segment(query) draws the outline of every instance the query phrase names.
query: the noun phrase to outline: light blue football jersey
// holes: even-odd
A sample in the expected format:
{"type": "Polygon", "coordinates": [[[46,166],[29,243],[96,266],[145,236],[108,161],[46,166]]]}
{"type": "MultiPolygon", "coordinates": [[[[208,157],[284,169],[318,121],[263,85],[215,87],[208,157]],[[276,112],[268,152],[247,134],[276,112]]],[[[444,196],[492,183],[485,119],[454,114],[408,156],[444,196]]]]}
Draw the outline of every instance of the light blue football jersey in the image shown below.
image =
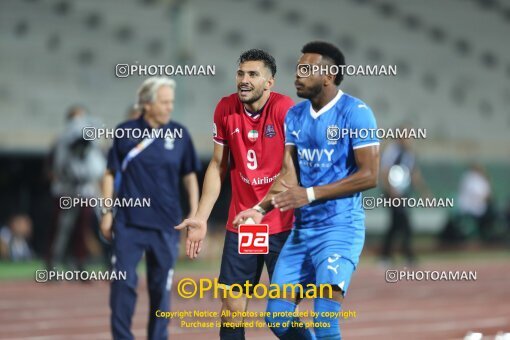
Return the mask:
{"type": "MultiPolygon", "coordinates": [[[[296,145],[300,182],[303,187],[319,186],[335,182],[351,175],[357,171],[354,153],[355,149],[379,144],[376,134],[377,125],[372,111],[364,102],[339,90],[336,97],[318,112],[314,111],[308,99],[294,106],[288,111],[285,121],[286,145],[296,145]]],[[[295,210],[295,228],[312,228],[316,226],[330,226],[345,229],[348,234],[357,230],[354,234],[358,234],[364,227],[364,215],[361,192],[343,197],[324,201],[317,201],[295,210]]]]}

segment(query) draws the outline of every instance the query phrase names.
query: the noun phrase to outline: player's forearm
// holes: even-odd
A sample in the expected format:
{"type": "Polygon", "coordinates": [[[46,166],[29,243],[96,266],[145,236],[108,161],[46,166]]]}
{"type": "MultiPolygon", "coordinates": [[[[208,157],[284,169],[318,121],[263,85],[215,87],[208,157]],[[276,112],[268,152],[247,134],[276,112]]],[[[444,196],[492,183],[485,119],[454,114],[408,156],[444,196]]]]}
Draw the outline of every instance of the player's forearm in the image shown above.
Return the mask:
{"type": "Polygon", "coordinates": [[[217,162],[211,161],[208,167],[205,175],[203,187],[202,192],[202,196],[198,205],[197,211],[195,216],[201,219],[208,220],[208,219],[217,200],[221,191],[221,185],[226,173],[226,168],[221,167],[217,162]]]}
{"type": "Polygon", "coordinates": [[[377,186],[378,179],[377,172],[368,170],[358,171],[352,175],[333,183],[321,186],[313,186],[315,199],[320,200],[324,200],[333,199],[356,193],[372,188],[377,186]]]}
{"type": "Polygon", "coordinates": [[[101,182],[101,187],[102,197],[106,199],[107,198],[113,198],[114,188],[114,175],[108,170],[106,170],[101,182]]]}
{"type": "Polygon", "coordinates": [[[261,202],[259,202],[259,205],[266,213],[273,209],[272,198],[276,195],[287,190],[287,188],[284,183],[288,186],[292,186],[298,184],[297,174],[294,165],[294,161],[293,156],[295,156],[295,150],[294,146],[286,146],[285,151],[284,157],[281,168],[280,173],[276,178],[267,194],[261,202]]]}
{"type": "Polygon", "coordinates": [[[283,186],[282,181],[286,181],[286,184],[289,177],[287,172],[283,173],[281,172],[279,176],[277,177],[276,178],[267,194],[266,195],[258,204],[266,213],[272,210],[274,207],[272,203],[272,197],[286,190],[286,186],[283,186]]]}
{"type": "Polygon", "coordinates": [[[184,176],[183,181],[184,186],[187,193],[189,203],[190,213],[191,217],[195,215],[198,207],[199,197],[199,190],[197,176],[194,172],[184,176]]]}

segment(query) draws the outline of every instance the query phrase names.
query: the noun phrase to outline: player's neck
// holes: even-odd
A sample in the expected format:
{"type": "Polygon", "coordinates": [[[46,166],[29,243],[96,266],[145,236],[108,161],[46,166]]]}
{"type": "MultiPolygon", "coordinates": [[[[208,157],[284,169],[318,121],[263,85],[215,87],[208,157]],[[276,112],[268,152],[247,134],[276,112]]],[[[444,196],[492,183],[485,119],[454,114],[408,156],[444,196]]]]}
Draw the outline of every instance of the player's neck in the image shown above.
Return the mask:
{"type": "Polygon", "coordinates": [[[160,124],[152,117],[149,115],[145,114],[144,113],[143,118],[148,125],[152,128],[157,128],[161,127],[161,124],[160,124]]]}
{"type": "Polygon", "coordinates": [[[265,91],[260,99],[250,104],[245,103],[244,106],[246,110],[252,113],[255,113],[260,111],[264,106],[268,100],[270,96],[270,91],[265,91]]]}
{"type": "Polygon", "coordinates": [[[313,110],[317,112],[319,111],[336,97],[338,93],[338,89],[336,87],[332,88],[329,88],[325,89],[315,97],[310,99],[312,106],[313,110]]]}

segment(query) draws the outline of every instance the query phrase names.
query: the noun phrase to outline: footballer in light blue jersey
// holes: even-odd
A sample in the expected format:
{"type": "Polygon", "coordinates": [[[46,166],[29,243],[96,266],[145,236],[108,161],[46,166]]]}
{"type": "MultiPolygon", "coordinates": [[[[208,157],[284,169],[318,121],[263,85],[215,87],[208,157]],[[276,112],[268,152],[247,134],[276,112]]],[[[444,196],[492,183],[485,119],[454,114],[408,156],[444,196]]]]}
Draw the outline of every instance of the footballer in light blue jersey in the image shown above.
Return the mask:
{"type": "MultiPolygon", "coordinates": [[[[317,112],[313,108],[309,100],[300,103],[291,108],[287,114],[285,122],[286,130],[286,145],[295,145],[299,167],[300,184],[304,187],[318,186],[335,182],[355,173],[358,169],[354,154],[355,149],[380,144],[373,132],[376,128],[376,121],[370,108],[360,100],[339,90],[333,100],[317,112]]],[[[349,224],[364,219],[364,212],[361,202],[361,193],[357,192],[346,196],[326,201],[316,202],[301,208],[296,214],[296,228],[307,228],[319,224],[332,226],[349,224]]]]}
{"type": "MultiPolygon", "coordinates": [[[[339,181],[355,173],[358,169],[355,158],[355,150],[361,148],[380,144],[375,136],[376,123],[373,113],[367,105],[358,99],[338,90],[336,96],[316,113],[309,100],[304,101],[291,108],[287,114],[285,122],[286,130],[286,145],[294,145],[297,155],[297,162],[299,169],[299,184],[305,188],[325,185],[339,181]]],[[[328,200],[316,201],[295,210],[295,229],[309,229],[310,236],[314,236],[316,231],[327,229],[334,233],[337,238],[336,243],[336,253],[346,258],[356,265],[364,242],[364,211],[362,205],[362,196],[360,192],[355,192],[344,196],[328,200]]],[[[313,238],[320,244],[330,241],[327,239],[313,238]]],[[[331,252],[331,248],[326,247],[327,251],[331,252]]]]}
{"type": "Polygon", "coordinates": [[[321,285],[330,284],[333,288],[333,296],[314,298],[315,325],[327,325],[315,328],[313,333],[295,318],[291,316],[300,300],[299,298],[269,299],[267,308],[268,316],[266,320],[273,333],[280,339],[341,339],[338,318],[334,316],[339,312],[363,247],[365,236],[364,215],[361,192],[376,186],[379,168],[379,142],[375,136],[376,122],[372,111],[364,102],[339,90],[338,86],[344,78],[341,74],[333,72],[345,64],[344,56],[336,46],[326,42],[310,42],[304,46],[298,64],[295,83],[298,96],[306,100],[294,106],[288,111],[285,121],[286,147],[281,171],[266,197],[255,207],[240,213],[233,224],[239,224],[249,217],[259,224],[263,215],[273,208],[283,211],[295,209],[295,220],[293,228],[279,256],[271,283],[284,287],[300,284],[304,287],[309,284],[321,285]]]}

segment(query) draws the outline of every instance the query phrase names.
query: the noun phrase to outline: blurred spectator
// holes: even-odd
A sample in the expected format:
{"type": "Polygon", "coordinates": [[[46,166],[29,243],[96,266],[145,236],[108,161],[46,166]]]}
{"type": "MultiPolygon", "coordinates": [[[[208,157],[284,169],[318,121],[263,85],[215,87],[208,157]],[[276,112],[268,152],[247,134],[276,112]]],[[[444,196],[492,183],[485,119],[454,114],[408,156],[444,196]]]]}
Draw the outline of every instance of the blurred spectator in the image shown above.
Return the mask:
{"type": "Polygon", "coordinates": [[[472,164],[462,177],[460,182],[457,200],[457,205],[458,211],[450,218],[440,234],[440,240],[446,245],[450,245],[461,242],[470,236],[477,233],[485,241],[489,240],[495,218],[491,196],[491,185],[485,171],[481,165],[477,164],[472,164]]]}
{"type": "Polygon", "coordinates": [[[47,263],[50,268],[62,262],[71,244],[77,266],[82,267],[87,255],[86,241],[91,239],[90,235],[93,229],[93,225],[99,223],[92,207],[72,207],[68,209],[60,209],[60,197],[74,197],[87,198],[98,197],[99,189],[99,182],[105,170],[106,164],[105,158],[96,140],[84,140],[83,135],[83,128],[96,126],[94,120],[90,118],[83,106],[72,106],[67,113],[67,121],[64,132],[58,137],[57,142],[52,152],[51,167],[51,188],[56,210],[54,223],[55,230],[50,247],[50,252],[47,263]]]}
{"type": "Polygon", "coordinates": [[[23,214],[12,215],[6,226],[3,226],[0,230],[0,254],[1,258],[13,261],[13,262],[30,260],[33,254],[29,244],[29,240],[32,234],[32,221],[27,215],[23,214]]]}
{"type": "MultiPolygon", "coordinates": [[[[397,198],[408,197],[412,188],[416,189],[424,196],[430,196],[429,192],[425,184],[416,161],[416,156],[412,148],[411,139],[399,139],[387,146],[382,155],[381,160],[381,183],[383,192],[386,197],[397,198]]],[[[415,262],[415,255],[412,248],[412,231],[407,207],[400,205],[390,207],[391,212],[390,223],[389,227],[384,237],[383,245],[381,255],[382,262],[386,265],[390,264],[393,260],[393,245],[396,239],[401,235],[401,250],[406,259],[407,263],[412,266],[415,262]]],[[[400,129],[409,128],[406,126],[401,126],[400,129]]]]}
{"type": "Polygon", "coordinates": [[[459,188],[458,201],[458,206],[460,217],[463,218],[467,217],[473,219],[476,223],[480,237],[484,240],[488,240],[494,219],[491,202],[491,186],[485,170],[480,164],[472,164],[462,177],[459,188]]]}

